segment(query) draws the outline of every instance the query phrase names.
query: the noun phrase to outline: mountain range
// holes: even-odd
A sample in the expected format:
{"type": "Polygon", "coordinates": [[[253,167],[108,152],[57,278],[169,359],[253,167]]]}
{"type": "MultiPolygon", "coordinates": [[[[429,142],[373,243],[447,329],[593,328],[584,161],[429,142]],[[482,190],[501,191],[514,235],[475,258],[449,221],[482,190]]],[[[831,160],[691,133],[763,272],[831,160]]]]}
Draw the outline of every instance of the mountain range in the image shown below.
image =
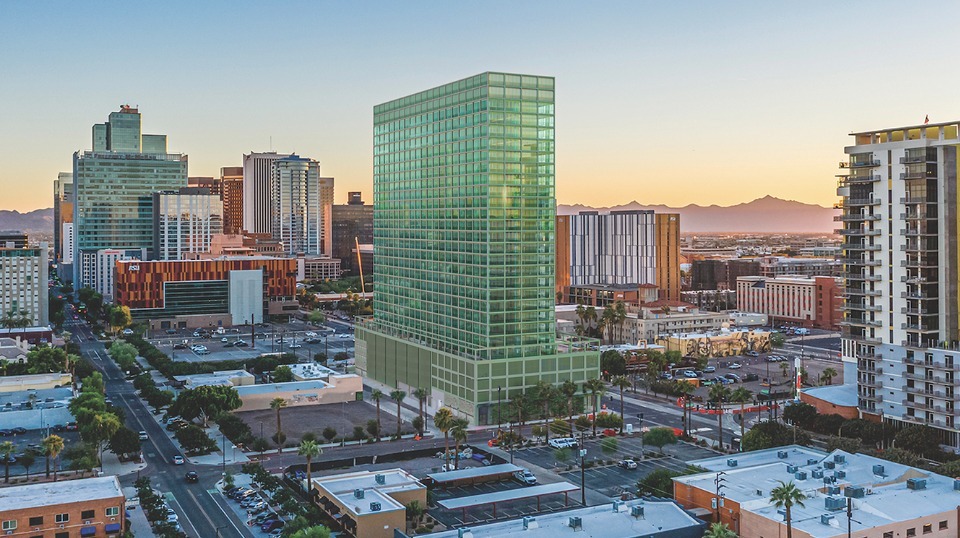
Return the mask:
{"type": "Polygon", "coordinates": [[[831,233],[839,226],[832,218],[839,213],[836,209],[768,196],[750,202],[729,206],[703,206],[692,204],[683,207],[675,208],[664,205],[645,205],[635,201],[626,204],[604,208],[594,208],[579,204],[572,205],[558,204],[557,215],[569,215],[584,211],[598,211],[602,213],[625,210],[653,210],[658,213],[680,213],[680,228],[682,233],[728,232],[755,233],[831,233]]]}
{"type": "Polygon", "coordinates": [[[24,232],[30,235],[40,234],[49,235],[53,233],[53,208],[47,208],[45,209],[39,209],[24,213],[14,210],[0,210],[0,230],[15,230],[24,232]]]}

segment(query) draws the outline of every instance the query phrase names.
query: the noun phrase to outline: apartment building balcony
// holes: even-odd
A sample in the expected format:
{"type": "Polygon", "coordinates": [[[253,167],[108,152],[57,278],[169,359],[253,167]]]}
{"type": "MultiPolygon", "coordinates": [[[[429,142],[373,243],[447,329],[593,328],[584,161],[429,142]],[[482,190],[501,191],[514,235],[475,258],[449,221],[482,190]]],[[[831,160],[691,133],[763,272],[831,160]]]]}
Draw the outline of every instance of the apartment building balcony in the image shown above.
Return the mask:
{"type": "Polygon", "coordinates": [[[900,297],[903,298],[913,300],[922,300],[927,301],[934,300],[938,300],[939,296],[936,294],[926,293],[916,290],[911,290],[906,292],[901,292],[900,297]]]}
{"type": "Polygon", "coordinates": [[[879,205],[883,202],[878,198],[846,198],[841,204],[842,207],[851,207],[866,206],[879,205]]]}
{"type": "Polygon", "coordinates": [[[846,310],[858,310],[872,312],[878,312],[882,310],[882,306],[880,305],[869,304],[865,302],[861,301],[852,301],[848,300],[841,305],[841,309],[846,310]]]}
{"type": "Polygon", "coordinates": [[[937,162],[935,155],[927,155],[925,151],[923,152],[919,152],[915,154],[908,154],[904,157],[899,157],[899,163],[902,164],[935,163],[937,162]]]}
{"type": "Polygon", "coordinates": [[[913,237],[932,236],[936,236],[939,234],[935,231],[920,227],[909,227],[900,230],[900,235],[904,236],[913,237]]]}
{"type": "Polygon", "coordinates": [[[879,345],[883,344],[882,338],[876,337],[863,337],[858,339],[866,344],[879,345]]]}
{"type": "Polygon", "coordinates": [[[839,162],[839,168],[843,169],[850,168],[869,168],[881,166],[881,162],[879,160],[869,159],[867,160],[858,160],[860,161],[853,160],[848,162],[844,161],[839,162]]]}
{"type": "Polygon", "coordinates": [[[933,410],[935,406],[933,404],[923,403],[916,401],[912,401],[907,399],[903,399],[900,403],[904,406],[913,408],[918,409],[929,410],[933,410]]]}
{"type": "Polygon", "coordinates": [[[857,382],[861,386],[872,388],[882,388],[882,385],[879,380],[874,379],[874,380],[864,379],[857,382]]]}
{"type": "Polygon", "coordinates": [[[881,181],[881,176],[876,174],[855,174],[848,176],[844,176],[839,180],[838,185],[841,187],[858,184],[865,184],[877,182],[881,181]]]}
{"type": "Polygon", "coordinates": [[[925,196],[927,197],[909,196],[900,198],[900,204],[934,204],[938,203],[935,196],[931,195],[925,196]]]}
{"type": "Polygon", "coordinates": [[[866,215],[858,213],[854,213],[834,216],[834,221],[841,222],[855,222],[876,221],[880,221],[880,216],[871,214],[872,215],[866,215]]]}
{"type": "Polygon", "coordinates": [[[876,245],[864,242],[846,242],[839,245],[843,250],[852,251],[862,250],[863,251],[881,251],[881,245],[876,245]]]}
{"type": "Polygon", "coordinates": [[[906,414],[901,415],[901,421],[914,423],[919,424],[925,424],[925,420],[921,417],[914,416],[906,414]]]}
{"type": "Polygon", "coordinates": [[[912,268],[929,268],[938,267],[939,261],[936,256],[910,256],[908,259],[901,262],[901,267],[912,268]]]}
{"type": "Polygon", "coordinates": [[[882,354],[878,353],[875,351],[871,351],[867,352],[857,353],[856,356],[863,359],[882,359],[882,354]]]}
{"type": "Polygon", "coordinates": [[[908,331],[906,332],[915,333],[927,334],[934,333],[939,333],[939,328],[927,325],[921,324],[917,324],[901,323],[901,329],[908,331]]]}
{"type": "Polygon", "coordinates": [[[909,171],[900,174],[900,180],[926,179],[932,179],[937,177],[936,173],[932,172],[928,170],[907,170],[909,171]]]}
{"type": "Polygon", "coordinates": [[[927,212],[922,210],[920,211],[910,211],[902,213],[901,212],[899,216],[901,220],[909,221],[920,220],[924,220],[928,219],[927,212]]]}

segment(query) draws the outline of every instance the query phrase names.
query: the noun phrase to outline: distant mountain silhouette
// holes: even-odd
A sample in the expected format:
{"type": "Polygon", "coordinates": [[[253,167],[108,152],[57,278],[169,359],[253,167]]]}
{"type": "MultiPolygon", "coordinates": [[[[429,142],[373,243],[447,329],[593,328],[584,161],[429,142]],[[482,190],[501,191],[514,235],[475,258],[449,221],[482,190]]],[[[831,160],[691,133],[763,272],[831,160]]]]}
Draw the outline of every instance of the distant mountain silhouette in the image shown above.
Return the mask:
{"type": "Polygon", "coordinates": [[[837,210],[816,205],[776,198],[769,195],[749,202],[726,207],[711,205],[706,207],[693,204],[678,208],[674,208],[663,205],[644,205],[634,201],[627,204],[606,208],[594,208],[578,204],[573,205],[557,204],[557,215],[569,215],[584,211],[595,210],[604,213],[614,210],[653,210],[657,212],[669,212],[681,214],[681,232],[758,232],[781,233],[831,233],[840,224],[833,221],[833,216],[839,214],[837,210]]]}
{"type": "Polygon", "coordinates": [[[53,209],[50,208],[34,210],[26,213],[21,213],[15,210],[0,210],[0,230],[6,231],[15,230],[21,231],[30,234],[45,234],[49,235],[53,233],[53,209]]]}

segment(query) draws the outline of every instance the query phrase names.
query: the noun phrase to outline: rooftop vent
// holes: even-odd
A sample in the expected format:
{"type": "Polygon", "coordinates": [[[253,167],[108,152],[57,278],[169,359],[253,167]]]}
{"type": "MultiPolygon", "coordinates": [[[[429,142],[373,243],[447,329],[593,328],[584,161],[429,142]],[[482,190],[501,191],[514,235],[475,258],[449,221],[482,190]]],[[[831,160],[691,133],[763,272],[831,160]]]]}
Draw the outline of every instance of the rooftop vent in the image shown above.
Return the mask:
{"type": "Polygon", "coordinates": [[[377,484],[384,485],[385,483],[385,475],[381,474],[376,474],[375,476],[375,480],[377,484]]]}
{"type": "Polygon", "coordinates": [[[370,511],[372,512],[376,512],[380,511],[382,507],[380,502],[371,502],[370,505],[370,511]]]}
{"type": "Polygon", "coordinates": [[[807,465],[814,465],[818,463],[819,461],[819,459],[815,458],[808,458],[807,461],[807,465]]]}
{"type": "Polygon", "coordinates": [[[814,478],[822,478],[824,477],[824,473],[822,469],[813,469],[811,472],[811,477],[814,478]]]}
{"type": "Polygon", "coordinates": [[[796,480],[801,481],[806,480],[807,478],[807,472],[805,471],[799,471],[794,474],[796,480]]]}
{"type": "Polygon", "coordinates": [[[832,495],[838,495],[842,492],[840,487],[835,485],[831,485],[826,490],[827,494],[832,495]]]}
{"type": "Polygon", "coordinates": [[[872,470],[873,474],[879,476],[885,476],[885,470],[884,465],[878,464],[874,465],[873,464],[872,470]]]}
{"type": "Polygon", "coordinates": [[[614,513],[619,513],[620,509],[624,503],[621,501],[613,501],[612,507],[614,513]]]}
{"type": "Polygon", "coordinates": [[[457,533],[458,538],[473,538],[473,535],[470,529],[464,528],[459,528],[461,529],[457,529],[458,535],[457,533]]]}
{"type": "Polygon", "coordinates": [[[582,517],[569,517],[568,522],[568,527],[575,529],[582,529],[582,517]]]}
{"type": "Polygon", "coordinates": [[[732,458],[728,459],[727,458],[727,463],[728,467],[737,467],[738,463],[739,462],[735,459],[732,458]]]}
{"type": "Polygon", "coordinates": [[[839,497],[835,497],[831,496],[829,497],[825,497],[825,509],[832,511],[836,511],[843,510],[846,506],[846,499],[839,497]]]}
{"type": "Polygon", "coordinates": [[[824,477],[823,475],[823,480],[824,484],[831,484],[835,482],[836,482],[836,477],[831,475],[825,475],[824,477]]]}
{"type": "Polygon", "coordinates": [[[791,474],[796,473],[798,469],[798,467],[794,465],[788,465],[787,468],[787,472],[791,474]]]}
{"type": "Polygon", "coordinates": [[[644,506],[640,505],[636,505],[631,507],[631,516],[639,519],[644,517],[644,506]]]}
{"type": "Polygon", "coordinates": [[[836,479],[844,479],[846,476],[846,471],[842,470],[837,470],[834,476],[835,476],[836,479]]]}
{"type": "Polygon", "coordinates": [[[524,530],[535,529],[539,527],[535,517],[531,516],[523,516],[523,526],[524,530]]]}
{"type": "Polygon", "coordinates": [[[834,469],[836,465],[837,464],[833,461],[825,461],[824,460],[823,465],[825,469],[834,469]]]}
{"type": "Polygon", "coordinates": [[[838,464],[842,464],[845,463],[845,455],[841,454],[835,454],[833,458],[834,463],[838,464]]]}
{"type": "Polygon", "coordinates": [[[911,490],[922,490],[926,489],[926,479],[922,478],[911,478],[906,481],[907,488],[911,490]]]}
{"type": "Polygon", "coordinates": [[[364,497],[364,490],[359,488],[354,490],[354,495],[356,499],[363,499],[364,497]]]}
{"type": "Polygon", "coordinates": [[[788,451],[784,450],[778,450],[777,455],[778,459],[786,459],[788,456],[788,451]]]}
{"type": "Polygon", "coordinates": [[[844,496],[852,498],[863,498],[865,495],[865,488],[860,486],[847,486],[844,490],[844,496]]]}
{"type": "Polygon", "coordinates": [[[763,495],[763,491],[761,489],[757,489],[756,491],[756,495],[762,497],[763,495]]]}
{"type": "Polygon", "coordinates": [[[820,520],[822,525],[827,525],[829,526],[834,518],[834,516],[830,514],[822,514],[820,520]]]}

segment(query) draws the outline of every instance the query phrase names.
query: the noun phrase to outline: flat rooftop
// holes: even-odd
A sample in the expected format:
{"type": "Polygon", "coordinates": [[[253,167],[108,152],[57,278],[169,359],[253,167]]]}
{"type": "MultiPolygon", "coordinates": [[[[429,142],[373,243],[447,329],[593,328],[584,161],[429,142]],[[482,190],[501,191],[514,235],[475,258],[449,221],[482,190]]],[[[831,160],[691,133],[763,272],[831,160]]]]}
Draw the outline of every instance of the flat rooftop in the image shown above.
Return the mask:
{"type": "Polygon", "coordinates": [[[73,392],[71,387],[62,387],[60,388],[0,392],[0,413],[5,408],[11,410],[21,410],[21,405],[25,409],[26,404],[30,401],[30,396],[35,394],[36,398],[33,405],[33,409],[64,407],[69,400],[73,398],[73,392]],[[9,402],[10,406],[6,406],[9,402]]]}
{"type": "Polygon", "coordinates": [[[300,377],[306,379],[317,379],[329,377],[331,375],[336,375],[339,373],[329,368],[315,363],[309,363],[299,364],[289,364],[288,366],[295,377],[300,377]]]}
{"type": "MultiPolygon", "coordinates": [[[[852,454],[837,450],[810,464],[799,465],[797,471],[806,472],[806,478],[797,478],[795,472],[789,472],[785,460],[748,467],[750,460],[725,469],[725,493],[727,498],[739,502],[742,509],[782,522],[782,516],[769,500],[770,490],[778,486],[781,481],[794,483],[807,497],[804,507],[795,506],[792,511],[793,527],[814,537],[831,537],[840,534],[846,523],[845,511],[835,511],[826,509],[826,498],[831,497],[845,500],[844,489],[848,486],[864,488],[864,496],[853,499],[853,529],[855,533],[908,520],[941,514],[947,514],[954,518],[960,502],[960,491],[954,490],[954,479],[862,454],[852,454]],[[823,478],[813,476],[815,472],[837,479],[831,486],[839,486],[839,493],[830,494],[823,478]],[[912,478],[925,479],[925,487],[917,490],[908,488],[907,481],[912,478]],[[823,523],[822,515],[834,516],[823,523]]],[[[714,491],[716,471],[674,479],[704,490],[714,491]]]]}
{"type": "Polygon", "coordinates": [[[442,507],[449,510],[462,509],[470,507],[547,495],[579,491],[580,487],[566,481],[562,482],[498,491],[491,493],[462,497],[458,497],[442,500],[437,503],[442,507]]]}
{"type": "Polygon", "coordinates": [[[701,467],[710,471],[727,471],[731,469],[728,464],[728,460],[737,460],[737,469],[775,463],[782,463],[792,465],[806,465],[809,459],[821,460],[829,454],[824,451],[798,445],[785,446],[730,455],[713,457],[689,461],[689,465],[701,467]],[[786,452],[787,458],[780,458],[781,452],[786,452]]]}
{"type": "Polygon", "coordinates": [[[313,486],[320,492],[320,497],[331,496],[356,515],[360,515],[371,512],[369,507],[371,502],[381,502],[381,512],[406,508],[388,494],[394,492],[422,489],[425,487],[411,474],[401,469],[392,469],[380,471],[364,471],[324,477],[313,477],[313,486]],[[364,495],[362,499],[355,497],[356,490],[362,490],[364,495]],[[377,482],[377,476],[382,477],[382,484],[377,482]]]}
{"type": "Polygon", "coordinates": [[[258,394],[279,393],[283,393],[300,391],[321,390],[329,385],[321,380],[307,380],[305,381],[299,381],[239,386],[235,387],[240,397],[258,394]]]}
{"type": "MultiPolygon", "coordinates": [[[[566,511],[535,515],[535,527],[524,529],[523,520],[513,520],[467,527],[473,538],[496,538],[515,535],[525,538],[559,538],[566,536],[573,538],[633,538],[653,536],[669,536],[672,531],[701,527],[704,523],[689,514],[672,501],[633,500],[623,503],[615,513],[612,503],[566,511]],[[569,527],[570,517],[580,517],[582,527],[576,529],[569,527]],[[633,506],[643,506],[643,517],[637,518],[630,514],[633,506]]],[[[459,535],[456,529],[430,535],[439,538],[454,538],[459,535]]]]}
{"type": "Polygon", "coordinates": [[[61,380],[65,374],[59,373],[48,373],[44,374],[35,374],[12,376],[4,376],[0,377],[0,387],[4,390],[10,391],[22,386],[24,391],[34,385],[43,384],[55,383],[61,380]]]}
{"type": "MultiPolygon", "coordinates": [[[[54,483],[44,483],[0,488],[0,513],[23,509],[33,509],[99,499],[109,499],[123,496],[118,480],[114,476],[62,481],[54,483]]],[[[121,507],[124,501],[118,501],[121,507]]]]}
{"type": "Polygon", "coordinates": [[[855,383],[850,384],[832,385],[803,389],[802,392],[810,396],[839,406],[856,407],[858,404],[858,398],[857,387],[855,383]]]}
{"type": "Polygon", "coordinates": [[[500,464],[483,467],[471,467],[463,469],[429,474],[427,476],[436,482],[441,483],[486,477],[515,472],[520,471],[522,467],[512,464],[500,464]]]}

